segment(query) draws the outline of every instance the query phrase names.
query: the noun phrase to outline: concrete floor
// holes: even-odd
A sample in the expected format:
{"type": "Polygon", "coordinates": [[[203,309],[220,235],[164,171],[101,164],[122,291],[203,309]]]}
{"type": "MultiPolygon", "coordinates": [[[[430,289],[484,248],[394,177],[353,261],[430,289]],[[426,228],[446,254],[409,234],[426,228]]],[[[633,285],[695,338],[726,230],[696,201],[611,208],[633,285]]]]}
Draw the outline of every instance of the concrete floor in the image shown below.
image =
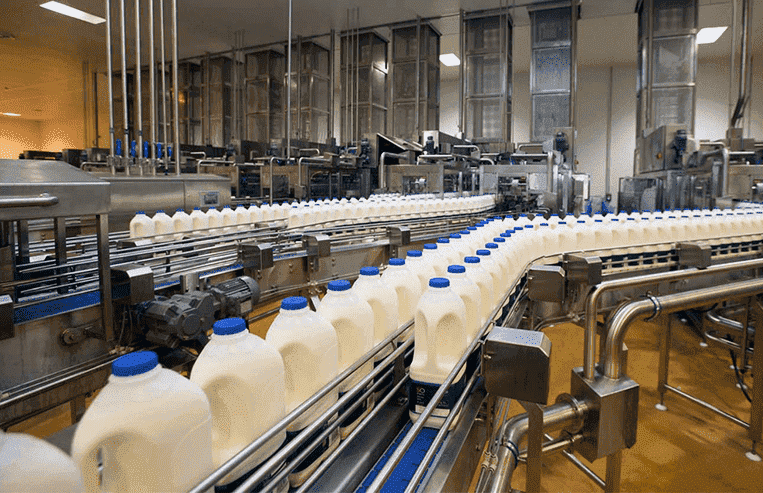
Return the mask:
{"type": "MultiPolygon", "coordinates": [[[[675,395],[667,393],[665,401],[669,411],[659,412],[654,406],[659,400],[657,389],[657,374],[659,350],[659,327],[654,324],[638,322],[629,330],[625,342],[629,349],[627,375],[640,384],[639,413],[637,443],[630,449],[623,452],[621,491],[718,492],[763,491],[763,462],[753,462],[744,457],[750,446],[745,430],[729,421],[675,395]]],[[[727,351],[713,348],[700,348],[698,337],[674,318],[669,383],[748,422],[750,406],[739,389],[735,387],[736,380],[727,351]]],[[[583,329],[569,323],[544,330],[552,342],[552,366],[550,402],[561,392],[569,392],[571,367],[582,366],[583,344],[583,329]]],[[[551,492],[572,491],[600,491],[596,485],[559,453],[543,459],[542,490],[551,492]]],[[[520,465],[513,478],[512,487],[525,491],[525,466],[520,465]]],[[[591,467],[603,479],[605,472],[605,459],[600,459],[591,467]]],[[[511,415],[524,412],[520,405],[512,402],[511,415]]]]}

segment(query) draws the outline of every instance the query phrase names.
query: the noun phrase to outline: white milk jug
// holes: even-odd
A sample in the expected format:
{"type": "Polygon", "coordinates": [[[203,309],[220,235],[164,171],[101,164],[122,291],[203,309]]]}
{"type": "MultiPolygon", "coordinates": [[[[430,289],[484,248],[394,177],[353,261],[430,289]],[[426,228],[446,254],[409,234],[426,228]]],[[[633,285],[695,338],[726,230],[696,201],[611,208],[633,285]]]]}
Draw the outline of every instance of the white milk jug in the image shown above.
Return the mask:
{"type": "Polygon", "coordinates": [[[69,456],[56,447],[40,439],[21,433],[5,433],[0,429],[0,492],[10,492],[47,493],[51,492],[70,493],[81,493],[85,491],[79,468],[69,456]]]}
{"type": "Polygon", "coordinates": [[[205,213],[201,211],[199,207],[195,207],[190,216],[192,223],[192,227],[193,231],[198,232],[207,232],[209,225],[209,217],[205,213]]]}
{"type": "MultiPolygon", "coordinates": [[[[353,287],[353,292],[360,298],[365,301],[371,306],[374,316],[374,347],[395,331],[399,327],[397,294],[394,289],[381,282],[378,267],[369,266],[361,268],[360,274],[353,287]]],[[[388,345],[388,347],[379,352],[375,357],[375,361],[382,361],[393,349],[392,345],[388,345]]]]}
{"type": "Polygon", "coordinates": [[[152,219],[154,226],[155,241],[161,242],[172,241],[174,230],[172,218],[165,213],[164,210],[159,210],[152,219]]]}
{"type": "Polygon", "coordinates": [[[470,278],[466,274],[465,266],[461,265],[451,265],[448,269],[448,278],[451,284],[451,288],[461,299],[464,303],[466,308],[467,338],[467,343],[471,343],[482,326],[482,313],[481,292],[479,286],[470,278]]]}
{"type": "MultiPolygon", "coordinates": [[[[390,260],[387,268],[381,277],[381,281],[385,284],[394,289],[397,295],[398,307],[398,321],[400,325],[404,324],[413,319],[415,308],[422,293],[420,281],[417,274],[408,268],[405,259],[394,258],[390,260]]],[[[411,334],[411,330],[405,336],[401,336],[397,341],[400,342],[407,340],[411,334]]]]}
{"type": "Polygon", "coordinates": [[[185,234],[193,230],[193,223],[191,218],[182,208],[178,208],[172,218],[173,225],[173,229],[175,233],[174,238],[177,240],[182,240],[185,234]]]}
{"type": "Polygon", "coordinates": [[[130,232],[130,237],[131,239],[150,237],[154,236],[154,221],[146,215],[144,211],[138,211],[134,217],[130,222],[129,228],[130,232]]]}
{"type": "Polygon", "coordinates": [[[160,367],[156,353],[147,350],[126,354],[114,361],[108,383],[99,393],[85,413],[76,430],[72,446],[72,456],[80,466],[87,491],[110,491],[131,492],[154,491],[188,491],[213,471],[212,436],[212,420],[209,402],[203,390],[176,372],[160,367]]]}

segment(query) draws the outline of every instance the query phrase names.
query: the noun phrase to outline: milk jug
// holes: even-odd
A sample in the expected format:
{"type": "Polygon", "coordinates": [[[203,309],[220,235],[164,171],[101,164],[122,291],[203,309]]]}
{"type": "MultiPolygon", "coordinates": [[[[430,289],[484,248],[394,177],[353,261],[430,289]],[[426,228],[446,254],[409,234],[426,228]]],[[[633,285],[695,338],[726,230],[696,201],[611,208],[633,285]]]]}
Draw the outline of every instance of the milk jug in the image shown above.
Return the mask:
{"type": "MultiPolygon", "coordinates": [[[[374,314],[370,305],[350,290],[350,282],[346,280],[329,281],[327,294],[322,300],[318,309],[317,313],[331,323],[336,333],[338,344],[338,373],[342,372],[352,365],[357,360],[373,348],[374,344],[374,314]]],[[[345,417],[340,426],[341,437],[345,439],[363,417],[369,413],[373,405],[373,396],[367,402],[360,406],[349,416],[345,417]]],[[[373,370],[373,360],[369,360],[338,386],[339,398],[373,370]]]]}
{"type": "Polygon", "coordinates": [[[451,284],[451,288],[461,299],[465,303],[466,313],[467,343],[470,343],[476,336],[478,332],[482,327],[482,312],[481,291],[477,284],[470,278],[466,274],[465,266],[461,265],[452,265],[448,267],[448,278],[451,284]]]}
{"type": "Polygon", "coordinates": [[[58,448],[40,439],[21,433],[5,433],[0,429],[0,492],[35,492],[46,493],[50,492],[73,493],[81,493],[85,491],[79,469],[72,459],[58,448]]]}
{"type": "Polygon", "coordinates": [[[161,367],[155,352],[141,351],[124,355],[113,362],[108,384],[101,390],[83,416],[74,435],[71,455],[79,465],[86,488],[90,492],[101,491],[139,492],[146,491],[188,491],[213,471],[212,434],[212,419],[209,402],[203,391],[194,383],[175,372],[161,367]]]}
{"type": "Polygon", "coordinates": [[[433,267],[428,262],[424,261],[422,251],[418,250],[409,250],[407,253],[407,267],[418,277],[420,282],[421,292],[425,291],[428,286],[428,281],[436,275],[433,267]]]}
{"type": "Polygon", "coordinates": [[[495,293],[493,289],[493,281],[492,277],[486,270],[481,267],[481,261],[480,257],[474,256],[469,256],[464,258],[464,266],[466,270],[466,276],[476,283],[480,290],[481,312],[480,324],[484,325],[491,314],[495,307],[496,299],[495,293]]]}
{"type": "MultiPolygon", "coordinates": [[[[374,316],[374,346],[378,345],[382,340],[386,338],[399,327],[397,294],[394,289],[381,282],[378,268],[371,266],[361,268],[360,274],[353,287],[353,292],[371,306],[374,316]]],[[[388,345],[388,347],[378,353],[375,358],[378,363],[392,351],[392,345],[388,345]]]]}
{"type": "Polygon", "coordinates": [[[495,243],[489,242],[491,243],[486,243],[485,247],[490,253],[490,258],[496,263],[499,282],[501,290],[496,292],[500,295],[506,289],[509,266],[509,260],[504,256],[502,252],[498,250],[498,245],[495,243]]]}
{"type": "Polygon", "coordinates": [[[130,230],[130,237],[131,239],[150,237],[154,236],[154,222],[146,215],[144,211],[138,211],[134,217],[130,222],[129,228],[130,230]]]}
{"type": "Polygon", "coordinates": [[[209,231],[215,234],[220,233],[223,223],[222,214],[214,207],[210,207],[206,213],[208,217],[209,221],[209,231]]]}
{"type": "Polygon", "coordinates": [[[237,214],[231,209],[229,205],[225,205],[221,213],[222,219],[223,229],[223,233],[231,233],[236,231],[237,227],[237,214]]]}
{"type": "Polygon", "coordinates": [[[450,238],[440,238],[437,240],[438,250],[438,254],[446,258],[447,265],[457,264],[462,261],[457,250],[453,248],[450,244],[450,238]]]}
{"type": "Polygon", "coordinates": [[[243,204],[239,204],[235,210],[237,229],[239,231],[245,231],[249,229],[250,217],[250,213],[243,204]]]}
{"type": "Polygon", "coordinates": [[[446,274],[449,263],[447,258],[439,254],[437,244],[429,243],[424,245],[423,254],[423,261],[431,266],[434,270],[436,276],[442,276],[446,274]]]}
{"type": "Polygon", "coordinates": [[[185,234],[193,230],[193,226],[191,217],[182,209],[178,208],[172,218],[173,225],[173,229],[175,233],[174,238],[177,240],[182,240],[185,234]]]}
{"type": "Polygon", "coordinates": [[[190,216],[192,223],[192,227],[193,231],[198,232],[206,232],[209,228],[209,217],[205,213],[201,211],[199,207],[195,207],[190,216]]]}
{"type": "Polygon", "coordinates": [[[162,242],[171,241],[174,236],[173,220],[162,210],[159,210],[152,219],[154,226],[155,241],[162,242]]]}
{"type": "MultiPolygon", "coordinates": [[[[198,385],[206,394],[210,404],[212,416],[212,442],[214,467],[218,468],[281,420],[285,415],[285,377],[284,366],[280,353],[262,339],[248,331],[246,322],[240,318],[229,318],[215,322],[211,338],[199,355],[191,372],[190,381],[198,385]]],[[[277,451],[285,439],[285,431],[282,431],[220,481],[220,485],[228,485],[249,476],[249,472],[277,451]]]]}
{"type": "MultiPolygon", "coordinates": [[[[305,297],[289,297],[282,301],[280,311],[268,330],[265,340],[279,351],[284,362],[286,382],[286,414],[290,413],[338,375],[338,343],[336,333],[332,325],[320,315],[308,309],[305,297]]],[[[338,446],[340,432],[336,430],[316,449],[320,455],[314,460],[302,462],[289,476],[290,483],[295,487],[301,485],[329,454],[338,446]]],[[[287,427],[287,438],[294,437],[333,405],[337,399],[337,390],[333,389],[287,427]]],[[[317,436],[325,430],[322,426],[313,436],[317,436]]]]}
{"type": "MultiPolygon", "coordinates": [[[[450,287],[450,281],[445,278],[434,278],[429,281],[429,289],[421,296],[414,318],[414,355],[410,370],[411,383],[409,401],[409,416],[415,422],[435,393],[468,347],[466,308],[464,302],[450,287]]],[[[425,424],[428,427],[438,428],[442,426],[451,409],[462,392],[465,384],[465,372],[463,367],[458,374],[454,382],[425,424]]]]}
{"type": "Polygon", "coordinates": [[[486,249],[480,249],[475,252],[480,259],[481,267],[490,274],[493,281],[493,285],[492,287],[495,300],[500,300],[503,291],[501,265],[493,257],[490,250],[486,249]]]}
{"type": "MultiPolygon", "coordinates": [[[[415,308],[422,293],[421,284],[417,274],[407,268],[405,259],[394,258],[389,260],[389,265],[381,277],[381,281],[388,286],[394,289],[397,295],[398,307],[398,321],[400,325],[404,324],[413,319],[415,308]]],[[[402,336],[398,339],[398,343],[406,340],[411,336],[410,332],[402,336]]]]}

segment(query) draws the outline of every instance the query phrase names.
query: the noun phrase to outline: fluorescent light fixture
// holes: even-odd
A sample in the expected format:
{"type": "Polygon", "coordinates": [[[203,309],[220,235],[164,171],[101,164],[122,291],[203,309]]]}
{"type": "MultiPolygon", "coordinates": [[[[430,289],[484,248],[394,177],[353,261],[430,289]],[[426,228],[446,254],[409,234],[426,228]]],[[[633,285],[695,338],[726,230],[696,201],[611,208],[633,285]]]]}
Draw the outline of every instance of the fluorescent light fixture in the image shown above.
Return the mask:
{"type": "Polygon", "coordinates": [[[443,65],[448,66],[457,66],[460,64],[460,60],[455,54],[451,53],[441,54],[439,58],[443,65]]]}
{"type": "Polygon", "coordinates": [[[18,117],[22,115],[15,113],[14,113],[2,112],[0,115],[9,116],[18,117]]]}
{"type": "Polygon", "coordinates": [[[106,22],[103,18],[89,14],[78,9],[68,6],[55,1],[50,1],[40,5],[42,8],[84,21],[96,25],[106,22]]]}
{"type": "Polygon", "coordinates": [[[718,40],[720,36],[724,33],[728,26],[722,26],[720,27],[709,27],[703,28],[698,32],[697,37],[697,44],[709,44],[713,43],[718,40]]]}

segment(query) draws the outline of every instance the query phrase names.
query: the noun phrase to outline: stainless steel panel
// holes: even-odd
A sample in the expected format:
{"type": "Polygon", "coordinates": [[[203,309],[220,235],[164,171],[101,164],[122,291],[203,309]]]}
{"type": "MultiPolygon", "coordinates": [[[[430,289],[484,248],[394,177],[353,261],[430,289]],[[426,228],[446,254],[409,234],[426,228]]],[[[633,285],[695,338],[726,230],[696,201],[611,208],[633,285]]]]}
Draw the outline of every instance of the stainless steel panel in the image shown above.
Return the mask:
{"type": "Polygon", "coordinates": [[[541,332],[522,330],[504,327],[495,327],[485,340],[482,352],[485,387],[488,392],[497,396],[546,405],[548,400],[550,376],[551,340],[541,332]]]}
{"type": "Polygon", "coordinates": [[[110,212],[110,186],[108,182],[99,179],[93,175],[60,161],[8,160],[0,160],[0,198],[5,199],[15,198],[28,199],[32,203],[44,193],[58,200],[46,206],[12,206],[0,207],[0,221],[12,221],[30,219],[39,219],[55,217],[70,217],[102,214],[110,212]]]}

